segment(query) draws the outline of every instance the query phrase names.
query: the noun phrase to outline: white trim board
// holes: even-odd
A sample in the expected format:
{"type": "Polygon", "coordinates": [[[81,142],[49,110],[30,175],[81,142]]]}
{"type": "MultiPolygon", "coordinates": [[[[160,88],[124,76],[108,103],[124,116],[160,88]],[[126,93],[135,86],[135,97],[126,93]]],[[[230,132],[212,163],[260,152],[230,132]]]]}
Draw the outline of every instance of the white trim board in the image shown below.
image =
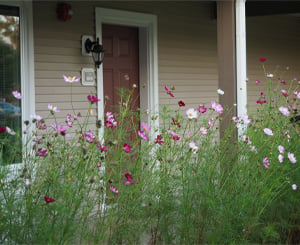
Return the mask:
{"type": "MultiPolygon", "coordinates": [[[[155,129],[158,129],[159,125],[159,120],[151,121],[151,117],[159,114],[158,74],[158,66],[157,43],[157,18],[155,15],[139,13],[134,12],[101,8],[96,8],[96,37],[99,38],[100,43],[102,43],[102,24],[112,24],[136,27],[139,27],[139,72],[140,106],[141,110],[148,110],[149,112],[148,116],[144,120],[148,121],[149,126],[151,122],[151,139],[154,139],[155,135],[155,129]]],[[[104,105],[103,82],[103,68],[101,65],[97,70],[97,94],[99,99],[101,100],[98,104],[98,119],[103,122],[104,118],[104,105]]],[[[103,136],[103,126],[99,134],[103,136]]],[[[105,63],[105,56],[104,61],[105,63]]]]}

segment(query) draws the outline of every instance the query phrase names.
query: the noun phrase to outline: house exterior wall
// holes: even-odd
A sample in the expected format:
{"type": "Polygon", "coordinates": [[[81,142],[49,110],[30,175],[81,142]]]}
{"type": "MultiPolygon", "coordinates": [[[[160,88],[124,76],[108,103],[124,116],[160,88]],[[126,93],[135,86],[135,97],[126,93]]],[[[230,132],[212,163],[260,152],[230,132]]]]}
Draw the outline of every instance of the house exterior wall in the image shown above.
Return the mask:
{"type": "MultiPolygon", "coordinates": [[[[169,104],[175,107],[180,99],[190,106],[197,106],[201,103],[219,99],[216,92],[218,86],[217,57],[217,43],[216,20],[211,19],[211,6],[209,2],[131,2],[89,2],[76,1],[70,2],[74,15],[70,21],[63,22],[58,20],[56,16],[56,2],[33,1],[34,26],[35,60],[36,111],[39,115],[47,116],[47,103],[58,105],[62,112],[60,116],[64,117],[66,113],[71,111],[70,98],[70,85],[63,82],[62,75],[80,76],[81,67],[93,67],[92,58],[81,56],[81,35],[95,35],[95,7],[103,7],[154,14],[158,19],[158,62],[159,94],[160,104],[169,104]],[[176,99],[171,100],[164,92],[164,86],[175,86],[176,99]]],[[[86,97],[88,93],[97,91],[95,87],[86,87],[79,84],[73,84],[73,96],[74,106],[78,110],[87,108],[86,97]]]]}
{"type": "MultiPolygon", "coordinates": [[[[274,73],[274,80],[276,80],[280,77],[285,80],[289,81],[296,77],[300,80],[300,51],[299,46],[300,36],[299,32],[300,26],[300,18],[294,15],[272,15],[270,16],[257,16],[247,17],[246,21],[247,51],[248,85],[248,97],[249,113],[253,112],[257,106],[256,102],[259,97],[261,91],[266,91],[266,81],[261,62],[259,62],[259,57],[264,57],[267,59],[264,63],[267,72],[274,73]],[[261,81],[261,85],[256,85],[255,80],[261,81]],[[281,66],[278,70],[277,66],[281,66]],[[285,69],[289,66],[289,70],[285,69]]],[[[287,90],[288,86],[281,86],[287,90]]]]}

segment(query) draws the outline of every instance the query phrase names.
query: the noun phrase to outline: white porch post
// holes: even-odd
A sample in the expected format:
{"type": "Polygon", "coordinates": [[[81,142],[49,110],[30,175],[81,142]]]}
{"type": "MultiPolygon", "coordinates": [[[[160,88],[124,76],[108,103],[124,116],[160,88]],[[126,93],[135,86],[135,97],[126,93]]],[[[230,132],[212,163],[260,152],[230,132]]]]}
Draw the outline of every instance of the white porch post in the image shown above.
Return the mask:
{"type": "MultiPolygon", "coordinates": [[[[245,4],[246,0],[236,0],[235,6],[236,26],[235,24],[236,30],[236,77],[237,87],[236,85],[237,91],[237,116],[242,116],[247,114],[247,85],[246,81],[247,77],[246,54],[246,23],[245,8],[245,4]]],[[[243,134],[244,128],[239,128],[238,133],[239,135],[243,134]]]]}

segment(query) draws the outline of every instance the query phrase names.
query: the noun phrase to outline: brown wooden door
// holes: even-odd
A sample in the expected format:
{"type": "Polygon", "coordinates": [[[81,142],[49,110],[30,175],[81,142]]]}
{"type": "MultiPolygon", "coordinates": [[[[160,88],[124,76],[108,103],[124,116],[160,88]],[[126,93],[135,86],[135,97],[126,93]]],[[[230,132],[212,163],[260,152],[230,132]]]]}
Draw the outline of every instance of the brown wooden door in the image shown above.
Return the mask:
{"type": "MultiPolygon", "coordinates": [[[[116,106],[119,103],[118,88],[125,88],[132,89],[134,84],[139,85],[139,69],[138,28],[122,26],[103,24],[102,29],[102,34],[103,46],[105,50],[103,65],[104,93],[106,99],[105,112],[109,111],[116,112],[116,106]]],[[[139,88],[135,88],[134,98],[135,102],[132,109],[136,111],[139,106],[139,88]]]]}

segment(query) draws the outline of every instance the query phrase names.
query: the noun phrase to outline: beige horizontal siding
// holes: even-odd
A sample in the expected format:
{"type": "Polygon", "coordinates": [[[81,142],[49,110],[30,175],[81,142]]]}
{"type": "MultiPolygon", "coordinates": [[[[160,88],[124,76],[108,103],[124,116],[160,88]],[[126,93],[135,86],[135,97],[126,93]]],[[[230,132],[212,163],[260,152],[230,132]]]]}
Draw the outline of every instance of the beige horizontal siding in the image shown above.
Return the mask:
{"type": "MultiPolygon", "coordinates": [[[[36,104],[37,112],[45,116],[49,113],[47,108],[48,102],[56,105],[62,110],[57,115],[62,121],[66,113],[72,109],[70,103],[70,84],[66,84],[62,79],[62,75],[80,76],[81,67],[93,67],[92,58],[81,56],[81,35],[94,35],[95,25],[95,7],[102,7],[127,10],[157,15],[158,21],[158,38],[159,92],[160,103],[176,107],[178,99],[182,99],[190,107],[195,107],[207,101],[217,100],[216,90],[218,86],[217,63],[216,21],[211,18],[212,11],[210,2],[156,2],[140,1],[134,2],[128,1],[124,2],[104,1],[78,1],[70,2],[74,14],[71,21],[61,22],[56,17],[56,2],[41,2],[33,2],[34,20],[36,104]],[[170,102],[164,91],[164,86],[172,86],[176,86],[176,98],[170,102]]],[[[87,105],[87,94],[95,92],[97,88],[91,87],[85,87],[80,84],[73,84],[72,97],[76,110],[84,111],[87,105]]]]}

